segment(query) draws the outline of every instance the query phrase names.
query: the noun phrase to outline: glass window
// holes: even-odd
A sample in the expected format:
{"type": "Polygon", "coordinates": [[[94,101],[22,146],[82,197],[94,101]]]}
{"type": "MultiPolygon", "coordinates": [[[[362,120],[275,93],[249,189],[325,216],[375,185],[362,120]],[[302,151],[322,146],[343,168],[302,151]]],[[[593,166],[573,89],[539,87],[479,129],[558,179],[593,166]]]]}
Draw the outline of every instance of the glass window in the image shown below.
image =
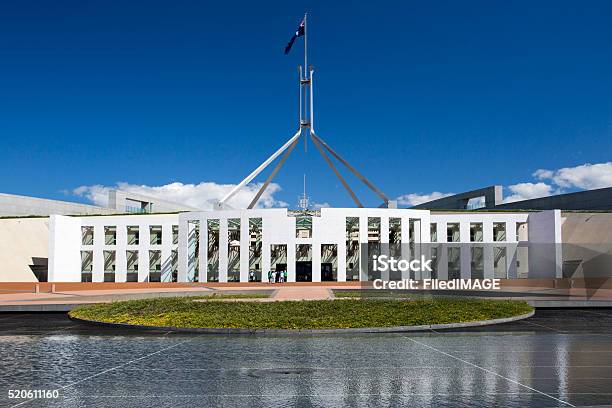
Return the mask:
{"type": "Polygon", "coordinates": [[[93,270],[93,251],[81,251],[81,271],[84,272],[92,272],[93,270]]]}
{"type": "Polygon", "coordinates": [[[157,250],[149,250],[149,282],[161,282],[161,251],[157,250]]]}
{"type": "Polygon", "coordinates": [[[115,245],[116,243],[116,227],[114,226],[106,226],[104,227],[105,237],[105,245],[115,245]]]}
{"type": "Polygon", "coordinates": [[[337,281],[337,244],[321,244],[321,281],[337,281]]]}
{"type": "Polygon", "coordinates": [[[126,282],[138,282],[138,270],[139,252],[135,250],[126,250],[127,270],[127,277],[126,282]]]}
{"type": "Polygon", "coordinates": [[[262,218],[250,218],[249,221],[249,282],[261,282],[262,280],[261,260],[262,254],[262,218]]]}
{"type": "Polygon", "coordinates": [[[219,280],[219,242],[220,236],[219,223],[219,219],[207,219],[208,237],[208,252],[207,263],[208,273],[207,278],[208,282],[215,282],[219,280]]]}
{"type": "Polygon", "coordinates": [[[431,261],[432,259],[431,266],[431,270],[432,268],[431,274],[431,278],[433,279],[437,279],[438,277],[438,248],[436,247],[432,247],[431,250],[431,261]]]}
{"type": "Polygon", "coordinates": [[[494,277],[497,278],[503,279],[507,278],[507,268],[506,251],[506,247],[494,247],[494,277]]]}
{"type": "Polygon", "coordinates": [[[434,243],[437,242],[437,224],[435,223],[431,223],[430,226],[430,242],[434,243]]]}
{"type": "Polygon", "coordinates": [[[389,218],[389,255],[395,258],[401,257],[401,242],[402,238],[401,229],[401,218],[389,218]]]}
{"type": "Polygon", "coordinates": [[[116,253],[113,249],[113,251],[103,251],[104,259],[104,282],[115,282],[116,257],[116,253]]]}
{"type": "Polygon", "coordinates": [[[177,225],[173,225],[172,228],[172,243],[173,245],[177,245],[178,244],[179,236],[179,226],[177,225]]]}
{"type": "Polygon", "coordinates": [[[483,224],[481,223],[471,223],[470,226],[470,241],[473,242],[482,242],[483,240],[483,224]]]}
{"type": "Polygon", "coordinates": [[[94,241],[94,227],[92,226],[83,226],[81,227],[82,239],[82,245],[93,245],[94,241]]]}
{"type": "Polygon", "coordinates": [[[493,226],[493,237],[494,241],[505,241],[506,239],[506,223],[502,222],[500,223],[494,223],[493,226]]]}
{"type": "Polygon", "coordinates": [[[447,242],[459,242],[460,240],[460,231],[459,224],[457,223],[451,223],[447,224],[447,242]]]}
{"type": "Polygon", "coordinates": [[[127,244],[130,245],[139,245],[139,226],[127,226],[127,244]]]}
{"type": "Polygon", "coordinates": [[[161,245],[162,243],[162,226],[157,225],[153,225],[149,227],[150,235],[150,244],[153,245],[161,245]]]}
{"type": "MultiPolygon", "coordinates": [[[[187,257],[188,261],[187,270],[187,282],[200,282],[199,271],[200,239],[200,220],[189,220],[187,223],[187,238],[188,250],[187,257]]],[[[207,232],[206,225],[201,227],[205,230],[201,233],[206,234],[207,232]]]]}
{"type": "Polygon", "coordinates": [[[471,247],[471,279],[484,279],[484,247],[471,247]]]}
{"type": "MultiPolygon", "coordinates": [[[[370,259],[381,254],[381,217],[368,217],[368,241],[367,245],[368,253],[368,258],[370,259]]],[[[368,273],[367,280],[372,281],[381,277],[381,273],[379,270],[375,270],[373,262],[368,261],[367,265],[368,265],[367,271],[368,273]]]]}
{"type": "Polygon", "coordinates": [[[346,280],[349,281],[359,280],[359,217],[346,217],[346,280]]]}
{"type": "Polygon", "coordinates": [[[522,241],[528,241],[528,224],[527,222],[524,222],[520,223],[516,223],[516,240],[517,242],[522,241]]]}
{"type": "Polygon", "coordinates": [[[448,247],[448,279],[461,279],[460,267],[461,263],[460,248],[458,247],[448,247]]]}
{"type": "Polygon", "coordinates": [[[92,282],[93,260],[93,251],[81,251],[81,282],[92,282]]]}
{"type": "Polygon", "coordinates": [[[103,251],[104,255],[104,272],[106,273],[115,272],[115,259],[116,261],[115,251],[103,251]]]}
{"type": "Polygon", "coordinates": [[[171,264],[172,282],[177,282],[178,280],[178,250],[172,250],[171,253],[171,264]]]}
{"type": "Polygon", "coordinates": [[[228,282],[240,282],[240,232],[241,228],[240,218],[232,218],[228,220],[228,264],[227,268],[228,274],[228,282]]]}

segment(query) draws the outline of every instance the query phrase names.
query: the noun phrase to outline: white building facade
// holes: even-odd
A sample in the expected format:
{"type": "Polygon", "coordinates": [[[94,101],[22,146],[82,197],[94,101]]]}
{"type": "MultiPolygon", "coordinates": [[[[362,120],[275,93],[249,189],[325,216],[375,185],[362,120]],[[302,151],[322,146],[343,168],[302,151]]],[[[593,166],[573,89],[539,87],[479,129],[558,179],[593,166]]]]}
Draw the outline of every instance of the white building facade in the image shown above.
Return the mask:
{"type": "Polygon", "coordinates": [[[431,212],[427,210],[376,208],[325,208],[315,212],[297,212],[280,209],[225,210],[160,214],[89,216],[71,216],[51,215],[49,225],[49,282],[234,282],[267,281],[269,272],[283,272],[288,282],[305,281],[366,281],[375,279],[434,278],[443,279],[468,278],[548,278],[561,277],[561,215],[559,210],[535,212],[431,212]],[[422,256],[432,260],[433,270],[420,272],[378,272],[372,269],[372,258],[385,254],[400,259],[417,259],[422,256]]]}

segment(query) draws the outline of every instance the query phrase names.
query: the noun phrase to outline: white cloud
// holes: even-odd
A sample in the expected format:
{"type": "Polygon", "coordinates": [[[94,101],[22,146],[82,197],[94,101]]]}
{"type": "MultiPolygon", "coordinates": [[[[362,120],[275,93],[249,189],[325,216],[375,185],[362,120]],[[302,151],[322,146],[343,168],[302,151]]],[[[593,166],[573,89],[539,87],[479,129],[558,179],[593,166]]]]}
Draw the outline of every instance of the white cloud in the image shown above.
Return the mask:
{"type": "Polygon", "coordinates": [[[330,208],[331,206],[328,202],[318,203],[319,202],[315,202],[311,205],[313,209],[318,210],[322,208],[330,208]]]}
{"type": "Polygon", "coordinates": [[[579,166],[562,168],[554,171],[542,169],[536,171],[533,176],[540,180],[550,180],[555,184],[562,188],[594,189],[608,187],[612,187],[612,162],[592,164],[587,163],[579,166]]]}
{"type": "Polygon", "coordinates": [[[399,205],[406,205],[413,206],[453,195],[455,193],[442,193],[437,191],[429,194],[416,194],[418,193],[405,194],[398,197],[396,199],[399,205]]]}
{"type": "MultiPolygon", "coordinates": [[[[115,186],[92,185],[88,186],[84,185],[74,189],[73,193],[79,196],[84,197],[95,204],[106,207],[108,199],[108,190],[116,189],[132,193],[145,195],[164,200],[182,204],[204,210],[212,209],[215,202],[223,198],[235,185],[231,184],[219,184],[212,182],[202,182],[198,184],[185,184],[177,182],[159,186],[136,185],[120,182],[115,186]]],[[[246,208],[262,185],[261,183],[246,185],[227,202],[232,208],[246,208]]],[[[257,208],[287,207],[288,203],[275,199],[274,195],[281,190],[280,184],[271,183],[259,199],[257,208]]]]}
{"type": "Polygon", "coordinates": [[[541,182],[535,183],[528,182],[524,183],[520,183],[508,186],[507,188],[511,191],[511,195],[503,199],[504,203],[507,203],[524,200],[549,196],[554,193],[556,193],[551,185],[541,182]]]}

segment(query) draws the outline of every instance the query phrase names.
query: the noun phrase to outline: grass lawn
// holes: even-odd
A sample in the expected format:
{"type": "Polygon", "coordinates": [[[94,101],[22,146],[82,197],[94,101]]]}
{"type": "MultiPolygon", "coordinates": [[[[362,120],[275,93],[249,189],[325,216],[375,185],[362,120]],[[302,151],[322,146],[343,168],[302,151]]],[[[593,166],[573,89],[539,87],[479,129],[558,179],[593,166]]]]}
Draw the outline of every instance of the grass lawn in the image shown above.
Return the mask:
{"type": "Polygon", "coordinates": [[[405,326],[477,321],[521,315],[534,310],[526,302],[502,300],[454,299],[382,300],[351,300],[347,299],[312,301],[249,302],[240,301],[232,302],[215,301],[194,302],[194,298],[174,297],[119,302],[81,306],[72,310],[70,316],[81,319],[113,323],[122,323],[143,325],[194,328],[300,329],[351,328],[405,326]]]}
{"type": "Polygon", "coordinates": [[[409,292],[405,290],[385,290],[365,289],[357,290],[335,289],[333,291],[335,298],[411,298],[415,299],[420,298],[431,298],[434,296],[428,293],[409,292]]]}

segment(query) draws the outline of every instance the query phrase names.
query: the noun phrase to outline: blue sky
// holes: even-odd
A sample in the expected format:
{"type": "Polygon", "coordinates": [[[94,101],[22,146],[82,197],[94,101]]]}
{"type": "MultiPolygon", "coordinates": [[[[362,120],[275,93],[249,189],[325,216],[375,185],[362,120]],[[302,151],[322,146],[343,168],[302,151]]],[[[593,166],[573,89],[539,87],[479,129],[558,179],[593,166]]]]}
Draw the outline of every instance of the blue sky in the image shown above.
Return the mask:
{"type": "MultiPolygon", "coordinates": [[[[404,197],[404,203],[433,192],[458,192],[493,184],[505,185],[507,195],[529,196],[612,185],[612,3],[608,1],[451,1],[335,2],[81,1],[25,1],[0,3],[0,150],[1,192],[80,201],[100,200],[99,192],[122,181],[122,186],[196,203],[216,197],[247,174],[294,133],[297,126],[297,65],[301,62],[302,42],[300,38],[288,57],[282,51],[305,10],[309,11],[310,61],[315,67],[317,133],[391,197],[404,197]]],[[[311,145],[307,154],[298,148],[276,179],[276,189],[267,198],[267,205],[295,205],[302,188],[302,173],[308,174],[308,193],[315,202],[341,206],[353,203],[311,145]]],[[[378,198],[360,186],[357,190],[365,205],[378,205],[378,198]]]]}

